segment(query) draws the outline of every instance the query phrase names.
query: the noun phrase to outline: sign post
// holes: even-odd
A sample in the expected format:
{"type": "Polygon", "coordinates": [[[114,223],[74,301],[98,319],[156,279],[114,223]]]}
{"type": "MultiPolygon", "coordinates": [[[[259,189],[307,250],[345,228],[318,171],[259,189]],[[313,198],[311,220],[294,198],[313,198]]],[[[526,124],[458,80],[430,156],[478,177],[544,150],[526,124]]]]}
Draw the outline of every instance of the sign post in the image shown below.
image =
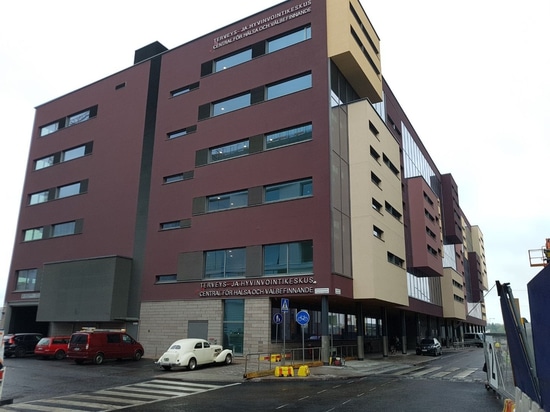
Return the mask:
{"type": "Polygon", "coordinates": [[[281,301],[281,311],[283,314],[283,346],[282,361],[282,365],[285,365],[286,355],[286,314],[288,313],[289,309],[289,299],[287,298],[282,298],[281,301]]]}
{"type": "Polygon", "coordinates": [[[304,310],[300,310],[296,315],[296,319],[297,323],[301,325],[302,333],[302,352],[303,360],[305,363],[305,345],[304,332],[305,326],[309,323],[310,317],[309,313],[304,310]]]}

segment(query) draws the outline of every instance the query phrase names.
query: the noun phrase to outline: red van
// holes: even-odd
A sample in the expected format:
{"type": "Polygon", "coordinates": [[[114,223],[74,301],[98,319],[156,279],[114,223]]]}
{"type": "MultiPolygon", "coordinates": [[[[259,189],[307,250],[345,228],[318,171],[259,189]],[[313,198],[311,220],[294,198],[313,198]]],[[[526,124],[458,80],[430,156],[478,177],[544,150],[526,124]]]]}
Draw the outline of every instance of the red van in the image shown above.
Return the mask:
{"type": "Polygon", "coordinates": [[[144,353],[143,346],[129,335],[122,330],[113,330],[87,329],[72,334],[68,347],[67,356],[70,359],[74,359],[75,363],[81,364],[88,360],[98,365],[107,359],[132,359],[136,361],[140,360],[144,353]]]}

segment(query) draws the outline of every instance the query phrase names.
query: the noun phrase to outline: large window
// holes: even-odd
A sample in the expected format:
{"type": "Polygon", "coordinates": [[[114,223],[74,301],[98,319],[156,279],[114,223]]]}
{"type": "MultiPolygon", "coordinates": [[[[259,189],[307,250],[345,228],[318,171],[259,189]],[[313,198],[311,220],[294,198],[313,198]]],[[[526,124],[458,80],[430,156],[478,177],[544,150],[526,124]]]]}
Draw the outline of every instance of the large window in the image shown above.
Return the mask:
{"type": "Polygon", "coordinates": [[[311,38],[311,27],[307,26],[297,30],[273,39],[267,41],[267,53],[271,53],[276,51],[290,46],[301,42],[311,38]]]}
{"type": "Polygon", "coordinates": [[[264,274],[268,275],[297,274],[313,273],[313,242],[310,240],[305,241],[281,244],[268,245],[264,246],[264,274]]]}
{"type": "Polygon", "coordinates": [[[249,152],[249,139],[217,147],[210,149],[210,161],[213,162],[224,160],[248,154],[249,152]]]}
{"type": "Polygon", "coordinates": [[[46,156],[46,157],[35,160],[34,170],[38,170],[52,166],[55,164],[75,159],[86,155],[91,153],[93,145],[91,142],[84,145],[73,148],[60,152],[46,156]]]}
{"type": "Polygon", "coordinates": [[[81,146],[71,149],[67,150],[63,152],[62,153],[62,161],[67,161],[75,159],[80,157],[84,157],[86,148],[85,146],[81,146]]]}
{"type": "Polygon", "coordinates": [[[312,87],[312,77],[311,73],[307,73],[309,74],[302,75],[289,79],[284,80],[267,86],[267,100],[269,100],[287,95],[296,92],[312,87]]]}
{"type": "Polygon", "coordinates": [[[312,196],[313,192],[312,178],[303,179],[303,180],[288,182],[267,186],[265,188],[265,202],[272,202],[297,198],[309,196],[312,196]]]}
{"type": "Polygon", "coordinates": [[[246,248],[237,248],[235,249],[209,251],[205,253],[205,279],[220,278],[239,277],[244,276],[246,268],[246,248]]]}
{"type": "Polygon", "coordinates": [[[55,156],[51,155],[44,158],[36,160],[35,163],[35,170],[38,170],[52,166],[54,163],[54,157],[55,156]]]}
{"type": "Polygon", "coordinates": [[[62,198],[76,195],[80,194],[81,186],[81,182],[78,182],[64,186],[59,187],[57,190],[57,198],[62,198]]]}
{"type": "Polygon", "coordinates": [[[43,227],[38,227],[40,228],[34,228],[25,230],[24,233],[24,240],[25,242],[30,241],[39,240],[43,238],[43,231],[44,231],[43,227]]]}
{"type": "Polygon", "coordinates": [[[63,128],[72,126],[86,121],[93,117],[95,117],[97,113],[97,106],[95,106],[70,115],[49,124],[40,127],[40,136],[42,137],[48,135],[57,131],[63,128]]]}
{"type": "Polygon", "coordinates": [[[53,225],[52,228],[52,237],[59,237],[64,236],[71,235],[76,233],[76,222],[74,221],[70,221],[72,222],[67,222],[53,225]]]}
{"type": "Polygon", "coordinates": [[[252,59],[252,49],[246,49],[246,50],[238,52],[229,56],[226,56],[214,61],[214,72],[218,72],[237,65],[252,59]]]}
{"type": "Polygon", "coordinates": [[[49,199],[49,192],[48,190],[36,193],[30,195],[29,200],[29,205],[32,205],[47,202],[49,199]]]}
{"type": "Polygon", "coordinates": [[[248,205],[248,190],[243,190],[245,191],[241,191],[217,195],[208,197],[207,202],[207,211],[210,212],[234,208],[240,207],[244,207],[248,205]]]}
{"type": "Polygon", "coordinates": [[[17,276],[16,291],[32,291],[36,290],[37,269],[29,269],[25,270],[21,270],[17,271],[17,276]]]}
{"type": "Polygon", "coordinates": [[[265,134],[265,145],[266,149],[269,149],[287,145],[312,139],[312,124],[307,124],[271,133],[265,134]]]}
{"type": "Polygon", "coordinates": [[[213,104],[212,107],[212,115],[215,116],[230,112],[242,108],[250,106],[251,100],[251,93],[246,93],[244,94],[226,99],[213,104]]]}

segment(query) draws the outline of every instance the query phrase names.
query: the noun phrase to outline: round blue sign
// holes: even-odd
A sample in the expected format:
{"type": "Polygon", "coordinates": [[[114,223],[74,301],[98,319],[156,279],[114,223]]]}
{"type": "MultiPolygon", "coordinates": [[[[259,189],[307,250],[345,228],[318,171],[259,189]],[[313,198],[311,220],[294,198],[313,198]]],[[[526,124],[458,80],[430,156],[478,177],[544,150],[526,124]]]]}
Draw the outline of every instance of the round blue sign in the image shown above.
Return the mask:
{"type": "Polygon", "coordinates": [[[305,325],[309,322],[310,318],[310,317],[309,313],[303,310],[300,310],[296,315],[296,321],[301,325],[305,325]]]}
{"type": "Polygon", "coordinates": [[[275,324],[279,324],[282,323],[282,315],[280,313],[276,313],[273,317],[273,321],[275,324]]]}

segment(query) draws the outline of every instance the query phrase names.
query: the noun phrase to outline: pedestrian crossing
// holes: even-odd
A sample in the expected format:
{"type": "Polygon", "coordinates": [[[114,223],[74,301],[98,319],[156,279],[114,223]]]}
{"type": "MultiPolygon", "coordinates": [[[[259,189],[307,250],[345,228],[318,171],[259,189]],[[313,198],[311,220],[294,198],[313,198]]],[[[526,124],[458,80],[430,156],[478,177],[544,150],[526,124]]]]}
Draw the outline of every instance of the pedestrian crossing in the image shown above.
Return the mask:
{"type": "Polygon", "coordinates": [[[91,393],[83,393],[8,405],[1,407],[0,411],[16,411],[25,412],[44,411],[48,412],[109,411],[166,400],[173,398],[183,397],[227,387],[236,384],[219,385],[164,379],[155,379],[150,381],[122,386],[101,390],[91,393]]]}
{"type": "Polygon", "coordinates": [[[369,374],[380,375],[388,375],[413,379],[434,379],[460,381],[477,382],[484,382],[486,379],[485,372],[481,373],[481,368],[469,368],[447,367],[437,366],[394,364],[379,364],[369,369],[369,374]]]}

